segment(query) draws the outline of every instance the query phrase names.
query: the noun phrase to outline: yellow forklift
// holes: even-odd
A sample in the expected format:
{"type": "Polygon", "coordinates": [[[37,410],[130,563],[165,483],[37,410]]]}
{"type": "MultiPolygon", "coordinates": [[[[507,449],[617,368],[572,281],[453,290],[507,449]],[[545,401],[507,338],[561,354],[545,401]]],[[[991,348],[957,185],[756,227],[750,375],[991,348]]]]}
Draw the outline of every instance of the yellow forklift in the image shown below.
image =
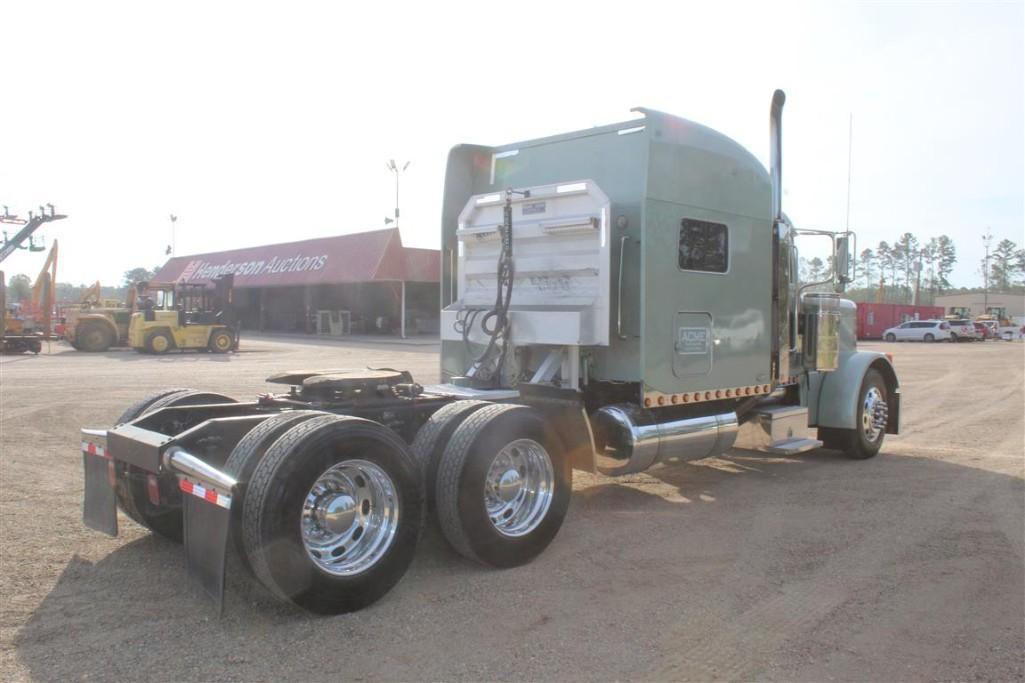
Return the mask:
{"type": "Polygon", "coordinates": [[[164,354],[173,349],[207,351],[222,353],[238,350],[239,328],[233,309],[233,275],[229,274],[216,279],[213,284],[180,282],[164,283],[141,282],[136,285],[136,312],[132,313],[128,334],[128,343],[137,353],[164,354]]]}

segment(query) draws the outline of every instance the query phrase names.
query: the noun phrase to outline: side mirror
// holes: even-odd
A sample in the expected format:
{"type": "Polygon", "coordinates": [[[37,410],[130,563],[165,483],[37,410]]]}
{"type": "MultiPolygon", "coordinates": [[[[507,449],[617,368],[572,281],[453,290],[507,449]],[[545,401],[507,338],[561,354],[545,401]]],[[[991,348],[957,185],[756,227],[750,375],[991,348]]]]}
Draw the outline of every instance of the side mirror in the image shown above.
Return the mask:
{"type": "Polygon", "coordinates": [[[850,271],[850,267],[851,263],[849,249],[849,236],[837,237],[836,244],[836,253],[834,254],[835,274],[835,288],[837,292],[844,292],[847,284],[851,282],[850,271]]]}

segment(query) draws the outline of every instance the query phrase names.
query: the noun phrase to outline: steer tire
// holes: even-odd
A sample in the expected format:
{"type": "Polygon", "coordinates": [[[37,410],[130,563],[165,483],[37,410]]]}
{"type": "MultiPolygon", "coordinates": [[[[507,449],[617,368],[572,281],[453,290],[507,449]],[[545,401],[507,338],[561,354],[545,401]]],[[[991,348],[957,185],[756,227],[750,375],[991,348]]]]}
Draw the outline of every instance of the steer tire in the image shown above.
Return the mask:
{"type": "MultiPolygon", "coordinates": [[[[126,515],[137,523],[155,533],[178,543],[182,542],[183,534],[181,494],[176,476],[168,471],[161,475],[157,479],[160,503],[155,505],[150,499],[148,489],[148,471],[125,463],[118,463],[116,494],[119,506],[126,515]]],[[[184,389],[172,389],[163,391],[140,400],[128,408],[118,420],[117,424],[122,424],[162,408],[173,406],[236,402],[232,398],[217,393],[184,389]]]]}
{"type": "Polygon", "coordinates": [[[522,405],[494,404],[477,410],[458,426],[444,451],[438,467],[435,498],[438,520],[445,538],[456,551],[468,559],[498,568],[514,567],[530,562],[550,544],[561,526],[569,506],[572,478],[571,462],[563,445],[536,410],[522,405]],[[489,514],[486,499],[486,485],[492,465],[504,449],[521,440],[542,446],[551,468],[550,499],[547,508],[537,513],[535,521],[511,535],[500,530],[489,514]]]}
{"type": "Polygon", "coordinates": [[[885,435],[885,430],[881,430],[875,438],[871,439],[861,426],[865,407],[865,399],[869,390],[874,387],[882,395],[883,401],[888,399],[887,385],[877,369],[869,369],[864,378],[859,391],[855,420],[856,428],[850,429],[819,427],[818,436],[826,448],[842,451],[846,456],[852,459],[864,460],[876,456],[881,448],[885,435]]]}
{"type": "Polygon", "coordinates": [[[426,502],[429,510],[433,510],[435,501],[435,487],[439,462],[453,434],[460,424],[471,414],[484,407],[492,404],[486,401],[468,400],[461,400],[447,404],[435,412],[419,429],[411,447],[414,456],[420,466],[424,476],[426,502]]]}
{"type": "Polygon", "coordinates": [[[83,351],[90,352],[102,352],[108,350],[115,340],[114,336],[110,332],[102,323],[94,322],[87,322],[80,327],[76,332],[76,347],[83,351]]]}
{"type": "MultiPolygon", "coordinates": [[[[334,614],[359,610],[381,598],[400,580],[412,561],[423,522],[424,511],[419,469],[403,439],[382,424],[355,417],[327,415],[314,417],[292,427],[271,445],[252,473],[243,503],[242,535],[244,550],[254,574],[274,596],[316,613],[334,614]],[[315,483],[332,468],[358,465],[363,468],[368,463],[386,476],[392,492],[379,500],[385,505],[393,505],[391,531],[366,560],[366,566],[351,566],[349,573],[329,571],[316,562],[303,540],[303,514],[315,483]]],[[[349,529],[358,529],[346,543],[350,551],[359,540],[373,540],[372,516],[381,512],[365,498],[354,509],[359,511],[349,529]]],[[[337,557],[344,562],[346,548],[337,557]]],[[[358,475],[349,481],[361,480],[358,475]]]]}
{"type": "Polygon", "coordinates": [[[233,504],[231,509],[232,521],[231,527],[233,543],[242,564],[248,571],[252,571],[247,559],[242,540],[242,514],[247,486],[254,470],[271,445],[287,431],[296,425],[318,415],[325,415],[324,411],[306,410],[290,410],[272,415],[245,434],[234,448],[223,466],[223,470],[234,478],[238,483],[233,494],[233,504]]]}

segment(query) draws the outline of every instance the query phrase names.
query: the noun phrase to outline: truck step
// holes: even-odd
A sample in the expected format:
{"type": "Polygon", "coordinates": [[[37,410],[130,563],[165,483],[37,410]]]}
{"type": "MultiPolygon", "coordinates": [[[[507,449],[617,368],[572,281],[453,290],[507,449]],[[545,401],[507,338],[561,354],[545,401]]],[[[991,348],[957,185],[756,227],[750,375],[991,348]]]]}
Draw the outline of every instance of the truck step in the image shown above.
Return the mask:
{"type": "Polygon", "coordinates": [[[823,442],[812,438],[793,438],[773,443],[763,449],[766,452],[782,455],[792,455],[820,448],[823,446],[823,442]]]}

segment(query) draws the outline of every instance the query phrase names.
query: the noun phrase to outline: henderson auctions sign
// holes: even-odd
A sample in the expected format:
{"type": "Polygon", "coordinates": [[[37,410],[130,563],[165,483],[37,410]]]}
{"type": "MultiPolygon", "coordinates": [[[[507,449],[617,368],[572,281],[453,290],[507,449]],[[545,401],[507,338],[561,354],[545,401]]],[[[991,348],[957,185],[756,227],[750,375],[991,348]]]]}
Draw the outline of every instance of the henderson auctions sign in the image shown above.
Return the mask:
{"type": "Polygon", "coordinates": [[[190,261],[177,279],[186,281],[195,280],[210,280],[230,273],[240,277],[271,276],[289,273],[314,272],[322,270],[328,262],[328,255],[307,256],[300,253],[288,258],[273,257],[268,260],[255,260],[236,263],[229,260],[219,264],[198,259],[190,261]]]}

